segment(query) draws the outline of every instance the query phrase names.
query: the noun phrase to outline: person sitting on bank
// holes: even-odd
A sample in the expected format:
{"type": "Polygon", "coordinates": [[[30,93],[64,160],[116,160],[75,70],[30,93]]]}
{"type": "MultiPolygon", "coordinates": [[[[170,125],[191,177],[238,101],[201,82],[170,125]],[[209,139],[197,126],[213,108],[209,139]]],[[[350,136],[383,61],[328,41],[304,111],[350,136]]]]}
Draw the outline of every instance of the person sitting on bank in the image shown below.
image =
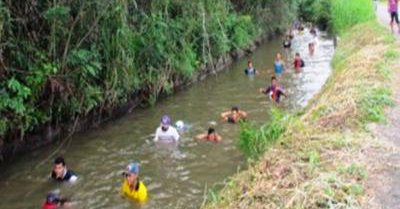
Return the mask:
{"type": "Polygon", "coordinates": [[[242,120],[243,120],[247,117],[247,113],[243,111],[239,110],[239,108],[237,107],[233,107],[232,106],[231,111],[226,111],[228,112],[221,113],[221,116],[225,122],[231,123],[233,124],[237,123],[242,120]]]}
{"type": "Polygon", "coordinates": [[[271,85],[268,87],[264,89],[260,89],[260,92],[264,94],[269,95],[271,99],[277,103],[279,103],[282,95],[286,97],[288,97],[287,96],[283,90],[282,88],[278,87],[277,80],[277,79],[274,75],[271,79],[271,85]]]}
{"type": "Polygon", "coordinates": [[[127,167],[125,172],[123,172],[124,179],[123,183],[121,187],[122,195],[135,201],[141,203],[143,203],[147,201],[147,189],[145,185],[142,181],[139,180],[139,164],[137,163],[130,163],[127,167]]]}
{"type": "Polygon", "coordinates": [[[172,122],[169,116],[165,115],[163,117],[162,115],[160,127],[157,128],[155,135],[154,142],[156,142],[161,141],[159,142],[169,143],[178,142],[180,136],[177,130],[172,126],[171,127],[172,122]]]}
{"type": "Polygon", "coordinates": [[[59,195],[53,192],[51,192],[47,194],[46,201],[45,201],[42,206],[42,209],[52,209],[65,208],[69,207],[68,199],[67,198],[63,198],[59,195]]]}
{"type": "Polygon", "coordinates": [[[76,174],[72,171],[67,169],[66,164],[66,163],[63,157],[57,157],[54,161],[53,171],[52,172],[50,177],[54,180],[60,182],[75,182],[78,178],[76,174]]]}
{"type": "Polygon", "coordinates": [[[215,129],[210,127],[207,132],[207,133],[200,134],[195,137],[199,140],[204,140],[212,142],[218,142],[222,140],[222,138],[215,130],[215,129]]]}
{"type": "Polygon", "coordinates": [[[246,69],[245,70],[245,74],[249,76],[256,75],[257,73],[257,72],[253,65],[252,61],[248,61],[248,65],[246,69]]]}

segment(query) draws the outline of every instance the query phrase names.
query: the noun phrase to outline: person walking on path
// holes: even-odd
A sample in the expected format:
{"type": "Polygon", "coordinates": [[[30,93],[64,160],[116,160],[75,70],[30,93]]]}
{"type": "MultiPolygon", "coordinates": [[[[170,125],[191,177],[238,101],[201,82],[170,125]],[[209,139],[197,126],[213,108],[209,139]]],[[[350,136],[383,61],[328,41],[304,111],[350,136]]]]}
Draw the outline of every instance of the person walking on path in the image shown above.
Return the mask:
{"type": "Polygon", "coordinates": [[[398,4],[399,0],[388,0],[388,12],[389,12],[391,17],[391,21],[390,23],[392,34],[394,31],[394,22],[396,22],[399,34],[400,32],[400,24],[398,14],[398,4]]]}

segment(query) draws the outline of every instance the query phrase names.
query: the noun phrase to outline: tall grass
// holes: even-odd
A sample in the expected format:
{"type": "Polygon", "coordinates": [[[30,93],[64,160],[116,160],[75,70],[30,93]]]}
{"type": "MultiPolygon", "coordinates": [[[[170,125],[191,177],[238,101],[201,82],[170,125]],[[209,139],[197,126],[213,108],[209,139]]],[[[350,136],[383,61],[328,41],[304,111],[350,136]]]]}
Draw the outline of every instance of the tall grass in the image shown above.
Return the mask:
{"type": "Polygon", "coordinates": [[[272,109],[272,116],[271,120],[260,128],[256,128],[248,123],[241,123],[241,129],[239,143],[239,147],[246,156],[250,158],[257,159],[260,155],[264,153],[269,146],[281,137],[281,136],[286,130],[290,117],[281,111],[277,109],[272,109]]]}
{"type": "Polygon", "coordinates": [[[334,32],[338,33],[342,33],[351,27],[357,24],[366,22],[375,19],[375,14],[373,9],[372,0],[332,0],[332,6],[331,10],[332,14],[331,18],[332,18],[331,22],[334,32]]]}

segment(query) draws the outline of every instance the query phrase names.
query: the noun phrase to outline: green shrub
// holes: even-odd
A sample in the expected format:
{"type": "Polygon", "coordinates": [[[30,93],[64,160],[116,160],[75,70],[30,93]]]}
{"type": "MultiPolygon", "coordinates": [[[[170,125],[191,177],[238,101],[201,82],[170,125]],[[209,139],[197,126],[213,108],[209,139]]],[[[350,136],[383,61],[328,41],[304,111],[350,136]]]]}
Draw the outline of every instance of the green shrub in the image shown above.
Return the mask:
{"type": "Polygon", "coordinates": [[[290,117],[286,115],[277,109],[272,109],[272,114],[271,118],[269,122],[258,129],[251,125],[247,123],[242,123],[241,128],[239,142],[239,148],[244,154],[250,158],[257,158],[266,151],[269,146],[281,137],[281,136],[285,131],[289,122],[290,117]]]}

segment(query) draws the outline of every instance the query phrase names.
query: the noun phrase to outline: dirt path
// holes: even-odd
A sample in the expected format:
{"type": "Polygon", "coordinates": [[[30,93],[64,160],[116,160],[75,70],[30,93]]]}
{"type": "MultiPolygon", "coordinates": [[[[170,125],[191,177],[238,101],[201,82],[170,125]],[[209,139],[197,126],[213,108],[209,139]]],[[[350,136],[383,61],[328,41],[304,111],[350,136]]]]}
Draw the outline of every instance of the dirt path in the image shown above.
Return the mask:
{"type": "MultiPolygon", "coordinates": [[[[381,165],[380,169],[371,174],[370,183],[371,190],[374,191],[375,201],[378,205],[377,208],[388,209],[400,209],[400,130],[400,72],[393,72],[393,80],[392,80],[395,105],[387,110],[387,123],[375,125],[372,130],[377,139],[387,144],[391,147],[387,152],[379,154],[382,156],[375,159],[381,165]]],[[[390,18],[385,4],[379,4],[377,12],[378,21],[390,30],[389,22],[390,18]]],[[[397,40],[397,44],[400,48],[400,35],[397,33],[393,33],[397,40]]],[[[394,31],[398,31],[396,27],[394,31]]],[[[400,64],[400,60],[396,62],[400,64]]]]}

